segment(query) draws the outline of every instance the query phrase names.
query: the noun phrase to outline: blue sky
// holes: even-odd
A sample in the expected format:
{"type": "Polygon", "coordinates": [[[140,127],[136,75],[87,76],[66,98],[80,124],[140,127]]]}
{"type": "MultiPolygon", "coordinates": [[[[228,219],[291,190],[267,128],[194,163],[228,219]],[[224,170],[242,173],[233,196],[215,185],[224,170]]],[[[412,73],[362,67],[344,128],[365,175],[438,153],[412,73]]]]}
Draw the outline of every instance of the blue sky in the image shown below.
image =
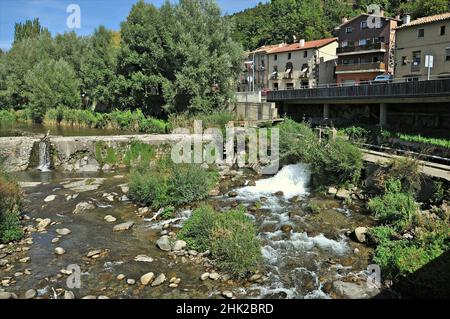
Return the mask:
{"type": "MultiPolygon", "coordinates": [[[[138,0],[0,0],[0,49],[9,49],[14,37],[14,26],[15,22],[23,22],[28,19],[32,19],[39,17],[41,24],[48,28],[53,35],[57,33],[62,33],[69,30],[66,23],[67,18],[70,14],[65,11],[70,4],[78,4],[81,10],[81,28],[74,30],[80,35],[86,35],[91,34],[98,25],[102,24],[109,28],[119,30],[120,22],[124,21],[132,6],[138,0]]],[[[260,2],[266,2],[263,0],[217,0],[224,13],[233,13],[254,6],[260,2]]],[[[144,0],[159,7],[165,0],[144,0]]]]}

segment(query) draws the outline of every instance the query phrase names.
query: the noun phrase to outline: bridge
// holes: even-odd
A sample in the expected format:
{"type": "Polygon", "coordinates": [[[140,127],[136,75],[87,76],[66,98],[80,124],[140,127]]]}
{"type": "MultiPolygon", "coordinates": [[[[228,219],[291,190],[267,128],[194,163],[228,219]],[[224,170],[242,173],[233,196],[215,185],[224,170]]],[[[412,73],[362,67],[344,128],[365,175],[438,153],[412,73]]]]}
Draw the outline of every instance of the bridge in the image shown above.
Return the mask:
{"type": "Polygon", "coordinates": [[[387,110],[388,104],[421,103],[425,104],[430,103],[445,103],[450,102],[450,78],[436,78],[429,80],[405,81],[405,79],[395,80],[388,83],[367,82],[363,82],[358,85],[348,86],[344,86],[335,84],[321,85],[315,88],[295,89],[288,90],[270,91],[267,94],[267,102],[276,102],[283,105],[295,104],[297,105],[308,104],[323,104],[323,118],[329,118],[329,108],[330,104],[345,104],[349,105],[368,104],[380,104],[380,122],[379,124],[383,126],[387,124],[387,110]]]}

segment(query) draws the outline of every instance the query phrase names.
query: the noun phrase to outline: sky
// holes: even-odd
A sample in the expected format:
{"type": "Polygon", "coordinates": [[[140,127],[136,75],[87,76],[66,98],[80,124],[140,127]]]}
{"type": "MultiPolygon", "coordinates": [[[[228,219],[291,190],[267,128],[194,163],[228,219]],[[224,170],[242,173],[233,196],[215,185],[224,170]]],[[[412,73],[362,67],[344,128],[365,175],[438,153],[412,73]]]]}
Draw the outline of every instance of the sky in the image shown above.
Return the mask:
{"type": "MultiPolygon", "coordinates": [[[[119,30],[121,22],[125,20],[132,6],[138,0],[0,0],[0,49],[7,50],[10,48],[14,38],[14,24],[38,17],[42,25],[48,28],[53,35],[67,31],[72,31],[67,25],[67,19],[74,11],[67,12],[69,5],[74,4],[79,5],[81,16],[81,27],[74,29],[78,35],[88,35],[93,33],[94,29],[101,24],[111,29],[119,30]]],[[[263,0],[217,0],[224,14],[229,14],[243,10],[254,6],[263,0]]],[[[159,7],[166,0],[144,0],[159,7]]]]}

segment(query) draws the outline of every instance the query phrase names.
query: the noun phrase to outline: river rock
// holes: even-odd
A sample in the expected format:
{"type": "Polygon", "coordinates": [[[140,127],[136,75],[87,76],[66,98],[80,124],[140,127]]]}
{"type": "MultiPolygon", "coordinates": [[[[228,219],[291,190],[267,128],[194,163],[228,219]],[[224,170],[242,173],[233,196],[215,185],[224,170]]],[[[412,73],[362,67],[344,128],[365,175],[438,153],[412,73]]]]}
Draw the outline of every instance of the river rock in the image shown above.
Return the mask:
{"type": "Polygon", "coordinates": [[[64,299],[75,299],[74,293],[71,291],[65,291],[64,294],[64,299]]]}
{"type": "Polygon", "coordinates": [[[338,297],[346,299],[368,299],[372,298],[376,296],[380,293],[379,289],[373,285],[369,284],[365,281],[357,283],[351,282],[335,281],[333,284],[333,291],[338,297]]]}
{"type": "Polygon", "coordinates": [[[57,229],[56,231],[59,235],[64,236],[69,235],[71,232],[72,231],[66,228],[62,228],[64,229],[57,229]]]}
{"type": "Polygon", "coordinates": [[[133,279],[127,279],[127,284],[130,285],[135,285],[136,281],[133,279]]]}
{"type": "Polygon", "coordinates": [[[0,267],[3,267],[7,265],[8,264],[8,260],[6,259],[1,259],[0,262],[0,267]]]}
{"type": "Polygon", "coordinates": [[[160,274],[152,283],[151,286],[154,287],[158,286],[162,284],[166,281],[166,277],[164,273],[160,274]]]}
{"type": "Polygon", "coordinates": [[[254,282],[255,282],[261,279],[262,277],[262,275],[260,274],[256,274],[252,275],[249,279],[249,281],[254,282]]]}
{"type": "Polygon", "coordinates": [[[329,195],[333,195],[334,196],[338,193],[338,189],[334,187],[330,187],[329,186],[327,194],[328,193],[329,195]]]}
{"type": "Polygon", "coordinates": [[[45,230],[45,228],[51,224],[51,219],[47,218],[46,219],[40,220],[38,224],[37,223],[37,228],[38,232],[41,232],[45,230]]]}
{"type": "Polygon", "coordinates": [[[104,220],[109,223],[112,223],[116,221],[117,219],[111,215],[108,215],[104,217],[104,220]]]}
{"type": "Polygon", "coordinates": [[[56,238],[53,238],[51,242],[54,243],[58,243],[60,240],[60,238],[58,237],[54,237],[56,238]]]}
{"type": "Polygon", "coordinates": [[[351,198],[351,192],[345,189],[340,189],[336,194],[336,198],[340,200],[346,200],[351,198]]]}
{"type": "Polygon", "coordinates": [[[122,185],[120,186],[122,193],[127,194],[129,193],[129,186],[125,185],[122,185]]]}
{"type": "Polygon", "coordinates": [[[34,299],[32,298],[36,297],[37,293],[36,290],[32,289],[30,289],[26,291],[24,296],[26,300],[27,299],[34,299]]]}
{"type": "Polygon", "coordinates": [[[55,254],[60,255],[61,255],[65,254],[66,250],[61,247],[58,247],[54,249],[55,253],[55,254]]]}
{"type": "Polygon", "coordinates": [[[44,202],[50,202],[55,200],[56,199],[56,195],[51,195],[47,196],[44,200],[44,202]]]}
{"type": "Polygon", "coordinates": [[[209,279],[213,280],[217,280],[221,277],[220,276],[218,273],[214,272],[209,274],[209,279]]]}
{"type": "Polygon", "coordinates": [[[120,274],[115,278],[119,281],[121,281],[125,279],[125,275],[124,274],[120,274]]]}
{"type": "Polygon", "coordinates": [[[139,255],[134,258],[134,261],[139,262],[145,262],[150,263],[154,261],[154,259],[148,256],[144,255],[139,255]]]}
{"type": "Polygon", "coordinates": [[[292,225],[286,224],[282,225],[281,228],[282,232],[286,233],[290,233],[291,232],[293,228],[292,225]]]}
{"type": "Polygon", "coordinates": [[[301,197],[297,195],[298,196],[295,196],[289,199],[289,202],[292,203],[299,203],[301,201],[301,197]]]}
{"type": "Polygon", "coordinates": [[[209,278],[210,274],[209,272],[205,272],[207,273],[203,273],[200,277],[200,280],[203,281],[204,281],[209,278]]]}
{"type": "Polygon", "coordinates": [[[177,242],[176,240],[173,246],[173,251],[180,251],[187,247],[187,243],[185,241],[181,240],[177,240],[177,242]]]}
{"type": "Polygon", "coordinates": [[[140,279],[141,284],[145,286],[151,283],[155,277],[154,273],[153,272],[149,272],[149,273],[143,275],[140,279]]]}
{"type": "Polygon", "coordinates": [[[89,251],[87,254],[87,257],[90,258],[92,258],[97,255],[99,255],[103,252],[100,250],[91,250],[93,251],[89,251]]]}
{"type": "Polygon", "coordinates": [[[157,240],[156,244],[158,248],[164,251],[171,251],[172,249],[170,239],[168,236],[162,236],[157,240]]]}
{"type": "Polygon", "coordinates": [[[279,191],[273,194],[276,195],[274,196],[280,197],[284,196],[284,192],[283,191],[279,191]]]}
{"type": "Polygon", "coordinates": [[[134,224],[134,222],[130,221],[128,222],[127,222],[120,224],[114,226],[113,231],[116,232],[129,230],[134,224]]]}
{"type": "Polygon", "coordinates": [[[26,263],[30,261],[32,259],[29,257],[26,257],[19,259],[19,262],[22,263],[26,263]]]}
{"type": "Polygon", "coordinates": [[[17,299],[17,295],[13,293],[9,292],[0,292],[0,300],[13,299],[17,299]]]}
{"type": "Polygon", "coordinates": [[[104,300],[111,299],[107,296],[101,295],[97,298],[100,300],[104,300]]]}
{"type": "Polygon", "coordinates": [[[239,196],[238,195],[238,193],[234,191],[232,191],[228,193],[228,196],[232,198],[239,196]]]}
{"type": "Polygon", "coordinates": [[[112,167],[108,164],[104,164],[102,167],[102,171],[106,171],[104,172],[112,170],[112,167]]]}
{"type": "Polygon", "coordinates": [[[223,291],[222,294],[222,296],[228,299],[232,299],[233,297],[233,293],[230,291],[223,291]]]}
{"type": "Polygon", "coordinates": [[[97,297],[93,295],[88,295],[86,296],[85,296],[81,299],[97,299],[97,297]]]}
{"type": "Polygon", "coordinates": [[[354,230],[354,235],[358,242],[363,243],[365,243],[367,239],[366,236],[367,232],[368,234],[368,229],[365,227],[359,227],[354,230]]]}
{"type": "Polygon", "coordinates": [[[214,189],[209,192],[209,196],[219,196],[220,194],[220,190],[217,188],[214,189]]]}
{"type": "Polygon", "coordinates": [[[85,212],[85,211],[94,209],[96,207],[91,203],[85,202],[81,202],[77,204],[75,210],[74,209],[73,214],[79,214],[85,212]]]}

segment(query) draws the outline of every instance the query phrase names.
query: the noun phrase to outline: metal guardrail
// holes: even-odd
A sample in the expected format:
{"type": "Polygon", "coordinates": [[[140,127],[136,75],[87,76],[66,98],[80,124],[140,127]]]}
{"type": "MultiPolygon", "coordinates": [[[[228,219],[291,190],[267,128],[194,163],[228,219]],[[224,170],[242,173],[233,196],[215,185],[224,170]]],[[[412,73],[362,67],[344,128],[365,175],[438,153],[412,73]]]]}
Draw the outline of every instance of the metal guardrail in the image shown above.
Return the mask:
{"type": "Polygon", "coordinates": [[[359,85],[346,86],[337,84],[325,84],[312,88],[297,89],[270,91],[268,93],[268,101],[298,100],[317,99],[371,98],[388,97],[411,97],[446,96],[450,95],[450,76],[443,78],[436,78],[428,80],[407,81],[406,79],[398,79],[387,82],[378,82],[372,81],[359,83],[359,85]]]}

